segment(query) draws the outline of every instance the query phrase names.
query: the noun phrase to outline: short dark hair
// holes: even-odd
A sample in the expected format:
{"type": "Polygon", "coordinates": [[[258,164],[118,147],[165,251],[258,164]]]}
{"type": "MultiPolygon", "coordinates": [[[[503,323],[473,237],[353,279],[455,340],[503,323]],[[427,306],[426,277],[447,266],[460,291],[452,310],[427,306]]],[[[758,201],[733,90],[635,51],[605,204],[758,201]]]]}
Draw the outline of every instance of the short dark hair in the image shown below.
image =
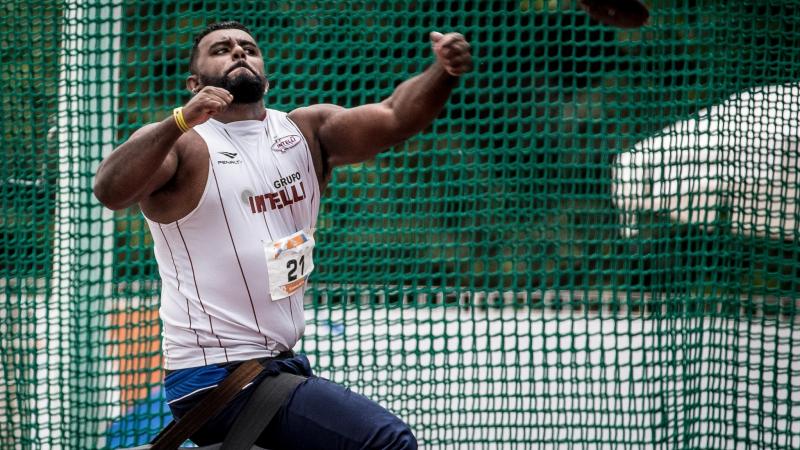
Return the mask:
{"type": "Polygon", "coordinates": [[[212,23],[206,26],[206,28],[196,35],[194,39],[194,43],[190,53],[189,66],[190,73],[197,74],[196,66],[197,52],[200,41],[207,35],[214,31],[226,29],[236,29],[244,31],[251,35],[253,33],[243,24],[236,21],[224,21],[220,22],[212,23]]]}

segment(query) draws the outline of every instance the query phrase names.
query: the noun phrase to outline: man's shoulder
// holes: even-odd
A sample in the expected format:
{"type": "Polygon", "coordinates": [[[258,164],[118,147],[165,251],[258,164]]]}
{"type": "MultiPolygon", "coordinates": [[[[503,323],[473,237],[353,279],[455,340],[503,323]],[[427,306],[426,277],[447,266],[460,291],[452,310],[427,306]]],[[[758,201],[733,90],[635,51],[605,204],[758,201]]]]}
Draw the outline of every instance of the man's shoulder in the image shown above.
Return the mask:
{"type": "Polygon", "coordinates": [[[316,173],[322,190],[329,180],[331,175],[331,167],[327,160],[327,154],[318,141],[318,131],[329,115],[342,108],[336,105],[324,104],[316,104],[295,109],[289,112],[287,116],[291,121],[295,123],[300,130],[308,144],[310,153],[311,153],[316,173]]]}
{"type": "Polygon", "coordinates": [[[302,107],[293,110],[288,113],[289,118],[294,121],[301,121],[308,122],[309,125],[319,125],[330,115],[344,109],[343,107],[337,105],[321,103],[302,107]]]}

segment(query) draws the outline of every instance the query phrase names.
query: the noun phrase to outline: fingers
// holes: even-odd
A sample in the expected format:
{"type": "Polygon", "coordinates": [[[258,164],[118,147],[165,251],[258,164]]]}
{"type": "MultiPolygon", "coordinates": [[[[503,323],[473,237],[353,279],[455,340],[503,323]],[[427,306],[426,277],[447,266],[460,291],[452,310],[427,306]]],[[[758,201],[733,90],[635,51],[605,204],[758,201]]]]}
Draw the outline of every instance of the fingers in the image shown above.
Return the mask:
{"type": "Polygon", "coordinates": [[[198,94],[198,96],[201,96],[210,101],[215,101],[220,103],[226,105],[232,102],[233,98],[232,94],[228,91],[222,88],[210,86],[206,86],[198,94]]]}
{"type": "Polygon", "coordinates": [[[444,66],[445,71],[449,74],[453,76],[460,76],[471,71],[472,69],[472,64],[464,64],[462,65],[448,65],[444,66]]]}
{"type": "Polygon", "coordinates": [[[204,110],[211,115],[221,112],[231,103],[232,99],[230,96],[222,93],[208,93],[206,98],[202,105],[204,106],[204,110]]]}
{"type": "Polygon", "coordinates": [[[461,57],[465,55],[469,55],[471,49],[469,45],[466,41],[461,41],[459,42],[455,42],[449,45],[441,47],[439,54],[443,57],[453,59],[461,57]]]}
{"type": "Polygon", "coordinates": [[[204,122],[213,116],[226,110],[233,100],[232,94],[226,90],[222,88],[210,86],[205,86],[184,106],[184,115],[185,119],[190,126],[194,126],[204,122]]]}
{"type": "Polygon", "coordinates": [[[444,34],[436,32],[430,33],[432,47],[436,56],[437,60],[448,73],[454,76],[459,76],[471,70],[472,64],[471,47],[462,34],[458,33],[450,33],[444,34]]]}
{"type": "Polygon", "coordinates": [[[457,45],[465,45],[469,49],[469,45],[463,35],[459,33],[448,33],[442,36],[443,37],[434,43],[441,48],[451,48],[457,45]]]}
{"type": "Polygon", "coordinates": [[[433,31],[435,32],[433,32],[430,33],[430,39],[433,44],[434,42],[434,44],[442,39],[444,35],[442,33],[433,31]]]}

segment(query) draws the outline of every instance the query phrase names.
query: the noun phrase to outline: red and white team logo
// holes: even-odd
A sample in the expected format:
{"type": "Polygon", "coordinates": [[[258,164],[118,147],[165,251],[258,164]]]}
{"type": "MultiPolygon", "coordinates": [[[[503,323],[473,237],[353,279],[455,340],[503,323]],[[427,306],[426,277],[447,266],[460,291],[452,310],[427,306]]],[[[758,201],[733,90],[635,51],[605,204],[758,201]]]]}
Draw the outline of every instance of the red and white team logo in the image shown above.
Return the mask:
{"type": "Polygon", "coordinates": [[[272,150],[277,151],[284,152],[289,149],[295,146],[299,143],[301,139],[298,135],[290,135],[278,138],[277,138],[271,147],[272,150]]]}

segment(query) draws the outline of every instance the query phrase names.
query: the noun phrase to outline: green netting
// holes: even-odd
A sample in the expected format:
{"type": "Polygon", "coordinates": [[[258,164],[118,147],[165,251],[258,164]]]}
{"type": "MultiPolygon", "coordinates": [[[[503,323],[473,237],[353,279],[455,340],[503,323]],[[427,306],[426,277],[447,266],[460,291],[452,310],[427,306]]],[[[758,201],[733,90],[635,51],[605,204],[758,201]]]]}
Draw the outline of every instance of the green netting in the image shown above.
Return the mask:
{"type": "Polygon", "coordinates": [[[323,101],[348,106],[377,101],[431,61],[427,32],[459,30],[472,42],[477,68],[462,81],[445,112],[430,129],[370,162],[336,169],[319,220],[317,266],[306,307],[308,328],[300,349],[308,353],[316,372],[377,400],[410,423],[423,448],[800,448],[800,338],[797,325],[800,275],[797,123],[800,113],[800,1],[651,0],[652,22],[642,30],[622,31],[594,23],[570,1],[97,1],[29,2],[0,0],[0,127],[4,156],[0,165],[0,269],[3,289],[0,313],[0,448],[107,448],[144,443],[168,420],[160,386],[159,282],[148,233],[136,209],[113,214],[99,206],[91,192],[93,172],[103,156],[143,124],[163,118],[189,98],[183,87],[192,35],[214,20],[237,19],[249,24],[263,47],[272,84],[266,103],[283,111],[323,101]]]}

